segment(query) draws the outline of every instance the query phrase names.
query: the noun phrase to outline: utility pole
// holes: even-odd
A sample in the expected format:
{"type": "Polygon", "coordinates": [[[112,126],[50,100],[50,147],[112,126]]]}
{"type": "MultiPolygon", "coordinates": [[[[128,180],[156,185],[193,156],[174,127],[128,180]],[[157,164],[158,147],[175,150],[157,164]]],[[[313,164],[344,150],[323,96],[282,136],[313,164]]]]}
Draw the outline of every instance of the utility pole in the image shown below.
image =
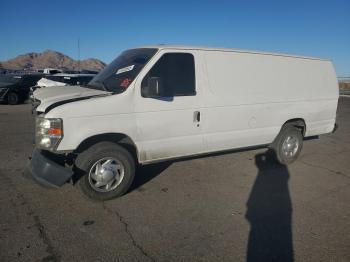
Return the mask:
{"type": "Polygon", "coordinates": [[[78,70],[80,73],[80,37],[78,37],[78,70]]]}

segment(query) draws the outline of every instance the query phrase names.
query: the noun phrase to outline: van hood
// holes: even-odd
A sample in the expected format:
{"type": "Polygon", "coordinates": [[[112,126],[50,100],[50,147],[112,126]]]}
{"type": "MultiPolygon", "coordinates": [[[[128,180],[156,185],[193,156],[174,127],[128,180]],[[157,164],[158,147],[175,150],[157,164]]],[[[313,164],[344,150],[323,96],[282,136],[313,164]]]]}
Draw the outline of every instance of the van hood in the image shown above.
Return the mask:
{"type": "Polygon", "coordinates": [[[55,107],[63,104],[85,99],[93,97],[106,95],[110,95],[111,93],[106,91],[87,88],[80,86],[51,86],[53,87],[37,88],[33,93],[33,97],[34,101],[40,102],[36,109],[39,112],[47,112],[55,107]]]}
{"type": "Polygon", "coordinates": [[[62,86],[67,86],[68,84],[61,82],[52,80],[45,78],[41,78],[37,83],[36,85],[42,88],[43,87],[62,86]]]}

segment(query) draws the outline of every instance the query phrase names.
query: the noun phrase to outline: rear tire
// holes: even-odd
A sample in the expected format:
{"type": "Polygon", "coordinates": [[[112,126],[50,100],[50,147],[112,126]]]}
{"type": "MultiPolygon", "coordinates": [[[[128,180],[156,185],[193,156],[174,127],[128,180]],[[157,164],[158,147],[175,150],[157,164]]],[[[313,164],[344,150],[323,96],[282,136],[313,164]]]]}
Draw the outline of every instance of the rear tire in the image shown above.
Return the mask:
{"type": "Polygon", "coordinates": [[[129,152],[121,146],[111,142],[101,142],[94,145],[85,151],[79,154],[75,162],[75,171],[82,176],[78,182],[80,188],[85,195],[92,199],[100,201],[108,200],[114,198],[119,197],[126,193],[130,187],[133,181],[135,173],[135,161],[129,152]]]}
{"type": "Polygon", "coordinates": [[[279,134],[271,146],[275,153],[276,159],[279,163],[283,165],[287,165],[293,163],[298,157],[301,151],[303,144],[303,138],[302,131],[296,127],[290,124],[288,124],[283,126],[279,134]]]}
{"type": "Polygon", "coordinates": [[[19,98],[18,94],[14,92],[10,92],[9,94],[8,92],[7,99],[7,103],[10,105],[15,105],[19,103],[19,98]]]}

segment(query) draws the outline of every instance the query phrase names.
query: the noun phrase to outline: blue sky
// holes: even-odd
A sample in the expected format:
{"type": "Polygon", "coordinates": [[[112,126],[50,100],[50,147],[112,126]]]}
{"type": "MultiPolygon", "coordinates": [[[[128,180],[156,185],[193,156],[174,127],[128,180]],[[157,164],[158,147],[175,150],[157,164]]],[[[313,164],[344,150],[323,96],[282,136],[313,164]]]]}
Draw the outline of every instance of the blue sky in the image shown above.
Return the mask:
{"type": "Polygon", "coordinates": [[[137,46],[164,43],[249,49],[306,55],[333,59],[338,76],[350,76],[350,0],[308,1],[291,0],[285,1],[232,1],[180,1],[126,1],[65,1],[32,1],[0,0],[0,60],[10,59],[20,54],[31,52],[41,52],[47,49],[59,51],[77,59],[77,39],[80,38],[81,48],[81,59],[95,57],[108,63],[124,49],[137,46]]]}

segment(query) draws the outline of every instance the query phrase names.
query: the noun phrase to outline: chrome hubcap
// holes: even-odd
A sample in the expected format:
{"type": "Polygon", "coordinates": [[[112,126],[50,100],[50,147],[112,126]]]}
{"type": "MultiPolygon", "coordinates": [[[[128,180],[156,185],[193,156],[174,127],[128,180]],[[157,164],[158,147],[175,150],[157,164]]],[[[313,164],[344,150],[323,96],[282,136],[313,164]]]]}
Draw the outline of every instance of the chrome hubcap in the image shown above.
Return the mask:
{"type": "Polygon", "coordinates": [[[110,157],[105,158],[101,159],[94,163],[89,172],[88,179],[89,177],[89,182],[92,188],[97,191],[102,192],[108,192],[113,190],[122,182],[124,175],[124,167],[121,162],[114,158],[110,157]]]}
{"type": "Polygon", "coordinates": [[[288,136],[284,141],[282,145],[282,151],[285,156],[289,157],[293,157],[296,153],[297,152],[299,147],[299,143],[297,138],[293,136],[288,136]]]}

